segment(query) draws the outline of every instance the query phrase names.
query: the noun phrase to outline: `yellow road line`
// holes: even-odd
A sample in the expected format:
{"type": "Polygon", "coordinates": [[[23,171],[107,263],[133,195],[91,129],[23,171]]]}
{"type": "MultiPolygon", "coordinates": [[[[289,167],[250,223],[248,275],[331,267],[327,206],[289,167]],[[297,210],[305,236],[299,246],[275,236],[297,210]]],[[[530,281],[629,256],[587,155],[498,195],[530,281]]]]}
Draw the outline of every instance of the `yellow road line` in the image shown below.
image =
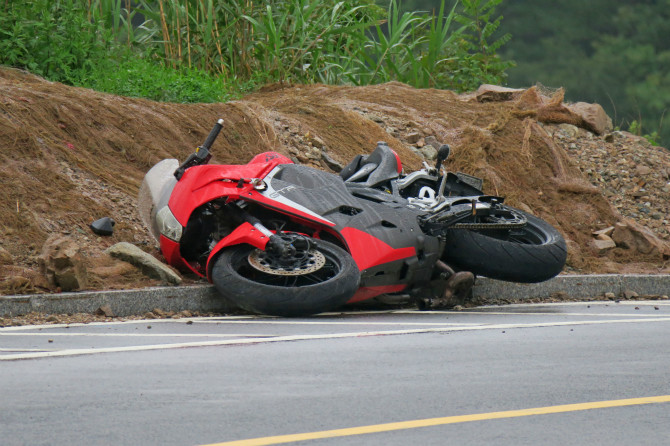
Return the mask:
{"type": "Polygon", "coordinates": [[[436,418],[390,423],[306,433],[275,436],[250,439],[211,444],[206,446],[256,446],[271,445],[310,440],[359,435],[450,424],[508,418],[561,413],[597,409],[670,402],[670,395],[652,397],[625,399],[584,403],[553,406],[516,410],[436,418]]]}

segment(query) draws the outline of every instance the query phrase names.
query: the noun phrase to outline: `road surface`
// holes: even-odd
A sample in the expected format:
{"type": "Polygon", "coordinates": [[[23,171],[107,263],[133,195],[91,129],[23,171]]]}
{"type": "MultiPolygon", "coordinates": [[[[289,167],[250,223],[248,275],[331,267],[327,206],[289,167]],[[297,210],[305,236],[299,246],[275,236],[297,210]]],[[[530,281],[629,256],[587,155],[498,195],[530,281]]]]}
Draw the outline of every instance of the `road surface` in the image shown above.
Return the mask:
{"type": "Polygon", "coordinates": [[[247,316],[71,325],[8,327],[0,329],[0,443],[4,445],[102,444],[125,445],[280,444],[331,445],[558,444],[666,444],[670,435],[670,301],[647,302],[601,302],[490,307],[450,312],[389,311],[337,313],[302,319],[283,319],[247,316]]]}

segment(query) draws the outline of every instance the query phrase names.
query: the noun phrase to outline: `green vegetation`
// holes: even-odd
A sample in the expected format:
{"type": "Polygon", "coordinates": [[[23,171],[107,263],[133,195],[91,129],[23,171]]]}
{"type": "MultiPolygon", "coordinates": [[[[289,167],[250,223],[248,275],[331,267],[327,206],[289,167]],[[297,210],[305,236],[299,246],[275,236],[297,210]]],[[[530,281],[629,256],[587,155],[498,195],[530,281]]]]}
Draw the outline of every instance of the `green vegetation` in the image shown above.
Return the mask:
{"type": "Polygon", "coordinates": [[[546,0],[519,0],[502,4],[500,9],[505,18],[502,28],[513,34],[513,41],[503,50],[504,56],[515,59],[519,68],[509,70],[509,81],[514,85],[529,85],[540,82],[551,87],[566,87],[566,96],[569,100],[597,102],[605,108],[617,125],[641,136],[647,135],[655,143],[670,143],[670,125],[663,123],[670,105],[670,0],[591,0],[587,2],[572,0],[557,2],[546,0]]]}
{"type": "Polygon", "coordinates": [[[510,64],[501,60],[496,53],[509,37],[492,38],[500,23],[493,10],[502,0],[458,0],[450,7],[442,0],[435,14],[406,12],[393,0],[385,7],[377,6],[373,0],[287,0],[260,2],[233,0],[32,0],[13,2],[0,0],[0,64],[23,68],[52,80],[124,95],[179,102],[201,102],[222,101],[272,82],[347,84],[362,85],[396,80],[421,88],[445,88],[463,91],[475,88],[482,83],[501,83],[510,64]]]}
{"type": "MultiPolygon", "coordinates": [[[[504,60],[514,60],[517,67],[507,70],[509,86],[525,87],[539,83],[554,88],[565,87],[567,100],[600,103],[613,119],[615,125],[647,138],[654,143],[670,145],[670,124],[666,118],[670,107],[670,0],[561,0],[515,0],[501,3],[497,10],[504,18],[494,36],[512,35],[511,41],[498,52],[504,60]]],[[[436,10],[439,6],[439,0],[404,0],[406,10],[436,10]]]]}

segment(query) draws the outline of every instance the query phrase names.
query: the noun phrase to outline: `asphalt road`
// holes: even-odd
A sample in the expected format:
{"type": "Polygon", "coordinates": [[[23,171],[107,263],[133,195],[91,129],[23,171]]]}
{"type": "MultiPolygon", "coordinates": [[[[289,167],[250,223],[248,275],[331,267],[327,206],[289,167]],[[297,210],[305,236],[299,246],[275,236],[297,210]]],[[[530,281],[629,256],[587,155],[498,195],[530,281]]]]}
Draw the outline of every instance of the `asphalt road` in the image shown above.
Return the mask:
{"type": "Polygon", "coordinates": [[[439,445],[450,444],[550,444],[665,445],[670,437],[670,301],[492,307],[460,312],[366,312],[324,315],[307,319],[285,319],[244,317],[159,320],[65,326],[9,327],[0,329],[0,445],[104,444],[123,445],[200,445],[250,439],[235,444],[274,444],[299,441],[303,444],[439,445]]]}

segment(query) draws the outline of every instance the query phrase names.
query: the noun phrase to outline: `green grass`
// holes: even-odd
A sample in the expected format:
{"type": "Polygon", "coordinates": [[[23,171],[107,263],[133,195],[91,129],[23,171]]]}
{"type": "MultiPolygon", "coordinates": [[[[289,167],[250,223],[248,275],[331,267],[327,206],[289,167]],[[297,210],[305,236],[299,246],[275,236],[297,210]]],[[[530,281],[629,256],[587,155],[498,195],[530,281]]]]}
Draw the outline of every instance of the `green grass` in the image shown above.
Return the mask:
{"type": "Polygon", "coordinates": [[[146,58],[128,58],[118,63],[110,61],[102,63],[85,78],[80,82],[81,86],[118,95],[145,98],[158,101],[185,103],[200,103],[225,102],[235,97],[234,91],[226,85],[222,78],[199,70],[186,68],[178,69],[163,66],[146,58]]]}

